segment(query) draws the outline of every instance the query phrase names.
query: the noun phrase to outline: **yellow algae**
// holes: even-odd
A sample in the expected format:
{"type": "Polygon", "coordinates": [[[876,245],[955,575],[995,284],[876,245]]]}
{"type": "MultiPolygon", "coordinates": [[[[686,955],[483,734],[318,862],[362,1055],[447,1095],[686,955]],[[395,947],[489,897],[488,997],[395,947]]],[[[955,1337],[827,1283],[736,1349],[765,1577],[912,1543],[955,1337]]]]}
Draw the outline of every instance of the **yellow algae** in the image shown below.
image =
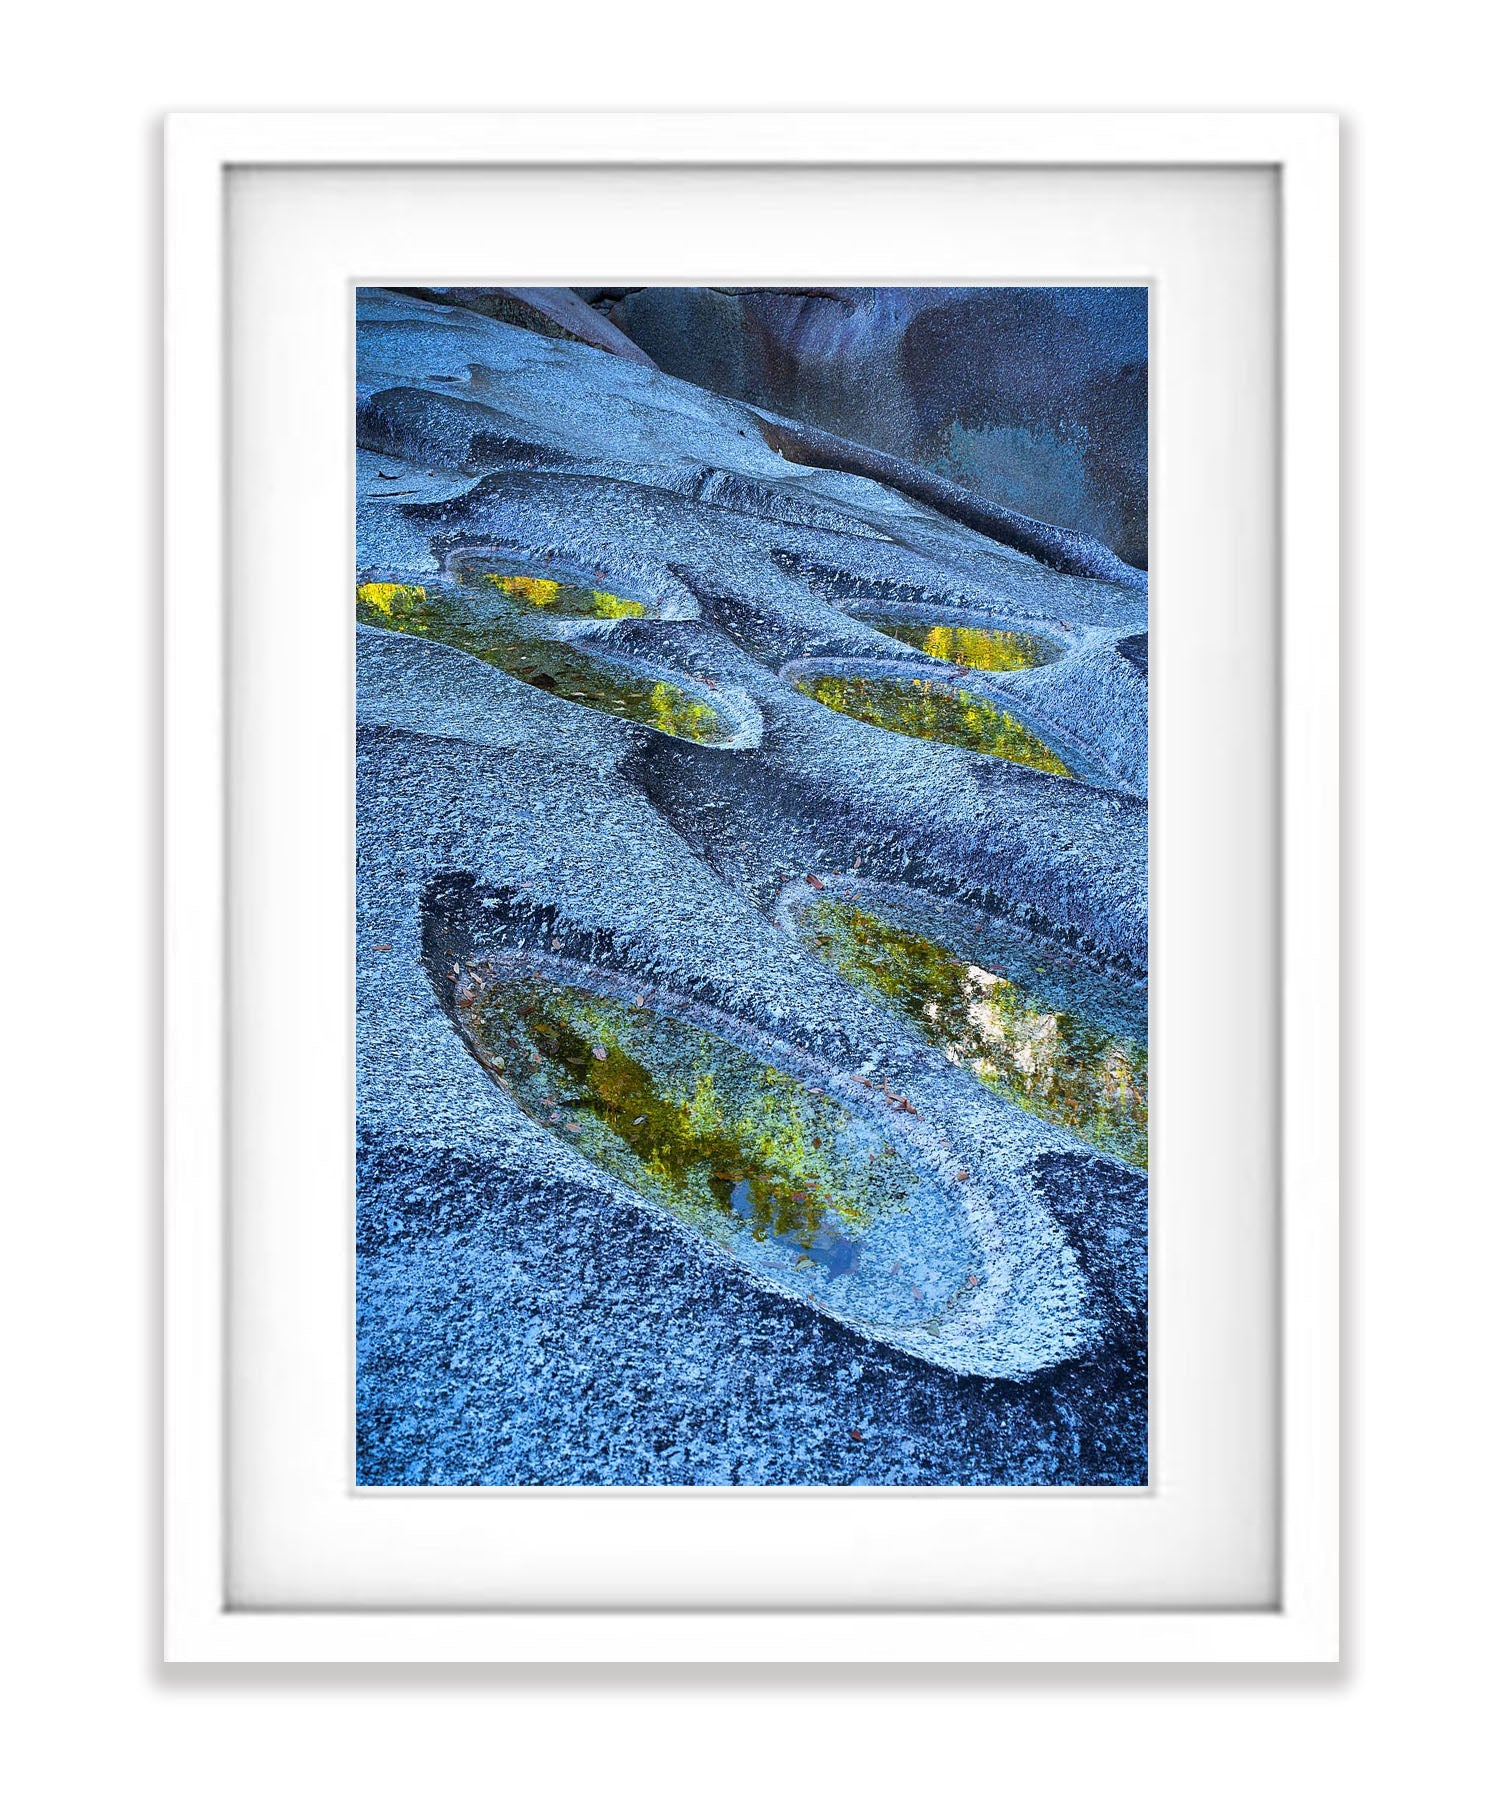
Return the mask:
{"type": "Polygon", "coordinates": [[[848,676],[805,677],[796,683],[798,690],[830,709],[897,734],[952,744],[978,753],[997,756],[1055,776],[1070,778],[1073,772],[1045,742],[1008,711],[985,698],[968,693],[946,681],[848,676]]]}
{"type": "Polygon", "coordinates": [[[646,609],[643,603],[622,598],[596,589],[593,594],[595,616],[607,619],[637,618],[645,616],[646,609]]]}
{"type": "Polygon", "coordinates": [[[522,575],[508,575],[490,574],[484,578],[501,591],[513,597],[524,599],[536,606],[547,606],[556,601],[562,592],[562,584],[554,580],[522,575]]]}
{"type": "Polygon", "coordinates": [[[704,703],[694,700],[669,683],[656,682],[649,695],[650,723],[665,733],[699,742],[711,741],[719,732],[719,721],[712,708],[704,703]]]}
{"type": "Polygon", "coordinates": [[[478,584],[490,587],[509,598],[523,601],[535,607],[566,615],[610,619],[642,618],[648,614],[645,603],[624,598],[606,591],[580,586],[554,579],[522,574],[485,571],[477,573],[478,584]]]}
{"type": "Polygon", "coordinates": [[[858,987],[905,1016],[952,1060],[1024,1109],[1144,1169],[1148,1161],[1148,1054],[1146,1044],[1118,1028],[1089,1018],[1084,996],[1069,1010],[1026,984],[1014,962],[1007,973],[970,962],[945,946],[845,902],[822,898],[799,911],[796,930],[806,945],[858,987]]]}
{"type": "Polygon", "coordinates": [[[428,639],[463,651],[557,698],[700,743],[721,742],[733,732],[713,707],[654,675],[638,674],[620,663],[590,654],[585,646],[566,643],[532,628],[529,615],[511,607],[487,609],[462,588],[430,591],[414,584],[370,583],[357,588],[357,616],[361,623],[428,639]]]}
{"type": "Polygon", "coordinates": [[[1057,652],[1050,643],[1032,634],[970,627],[938,625],[912,628],[909,637],[906,629],[880,625],[883,631],[915,645],[934,658],[983,671],[1012,671],[1033,668],[1057,659],[1057,652]]]}
{"type": "Polygon", "coordinates": [[[361,607],[369,608],[389,618],[397,608],[418,604],[426,599],[424,587],[407,584],[374,582],[360,585],[357,589],[357,601],[361,607]]]}
{"type": "Polygon", "coordinates": [[[879,1143],[837,1103],[716,1035],[651,1010],[531,978],[480,979],[457,995],[460,1022],[481,1063],[504,1082],[523,1112],[585,1156],[721,1241],[744,1229],[760,1242],[770,1238],[834,1276],[857,1262],[859,1234],[875,1219],[903,1209],[916,1173],[898,1156],[875,1154],[879,1143]]]}

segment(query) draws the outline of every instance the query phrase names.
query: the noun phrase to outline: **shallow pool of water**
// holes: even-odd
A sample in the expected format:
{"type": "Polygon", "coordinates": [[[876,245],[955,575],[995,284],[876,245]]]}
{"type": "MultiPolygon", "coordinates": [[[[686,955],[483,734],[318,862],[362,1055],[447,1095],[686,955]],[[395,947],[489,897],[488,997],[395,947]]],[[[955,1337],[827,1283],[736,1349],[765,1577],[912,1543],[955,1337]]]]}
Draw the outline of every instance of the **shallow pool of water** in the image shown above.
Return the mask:
{"type": "Polygon", "coordinates": [[[357,589],[357,616],[361,623],[427,638],[464,651],[541,690],[571,702],[701,743],[723,743],[733,735],[733,727],[712,707],[674,683],[629,669],[534,629],[528,603],[494,589],[427,588],[410,584],[366,583],[357,589]]]}
{"type": "Polygon", "coordinates": [[[642,601],[586,585],[578,585],[511,564],[490,559],[463,559],[457,563],[455,573],[460,584],[486,590],[522,607],[546,612],[550,616],[587,617],[615,619],[656,616],[657,609],[642,601]]]}
{"type": "Polygon", "coordinates": [[[1026,1110],[1141,1168],[1148,1166],[1147,1032],[1144,997],[1038,948],[1032,940],[993,927],[956,930],[945,943],[853,902],[822,896],[796,910],[793,924],[801,941],[863,991],[905,1016],[953,1061],[1026,1110]]]}
{"type": "Polygon", "coordinates": [[[947,680],[809,674],[796,681],[798,691],[839,713],[902,735],[955,745],[978,753],[1001,757],[1055,776],[1071,777],[1072,771],[1047,743],[1007,710],[988,699],[966,691],[947,680]]]}
{"type": "Polygon", "coordinates": [[[847,1317],[889,1325],[922,1326],[981,1283],[982,1264],[962,1205],[947,1185],[910,1162],[866,1122],[823,1093],[716,1034],[637,1002],[611,998],[528,974],[500,974],[481,968],[462,982],[455,999],[456,1018],[479,1061],[533,1122],[788,1292],[825,1303],[847,1317]]]}
{"type": "Polygon", "coordinates": [[[1025,670],[1057,662],[1063,654],[1061,648],[1044,637],[1031,633],[966,626],[909,622],[889,615],[861,613],[857,616],[877,630],[942,661],[989,672],[1025,670]]]}

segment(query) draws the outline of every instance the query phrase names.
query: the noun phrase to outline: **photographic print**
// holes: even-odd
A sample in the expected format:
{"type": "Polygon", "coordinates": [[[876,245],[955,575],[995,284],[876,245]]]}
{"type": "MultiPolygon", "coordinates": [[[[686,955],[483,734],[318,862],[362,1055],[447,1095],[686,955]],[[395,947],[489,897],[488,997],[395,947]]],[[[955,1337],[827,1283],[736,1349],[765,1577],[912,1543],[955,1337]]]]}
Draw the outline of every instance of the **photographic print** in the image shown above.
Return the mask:
{"type": "Polygon", "coordinates": [[[356,300],[356,1480],[363,1485],[1131,1486],[1147,1482],[1148,290],[1139,286],[982,288],[361,288],[356,300]]]}

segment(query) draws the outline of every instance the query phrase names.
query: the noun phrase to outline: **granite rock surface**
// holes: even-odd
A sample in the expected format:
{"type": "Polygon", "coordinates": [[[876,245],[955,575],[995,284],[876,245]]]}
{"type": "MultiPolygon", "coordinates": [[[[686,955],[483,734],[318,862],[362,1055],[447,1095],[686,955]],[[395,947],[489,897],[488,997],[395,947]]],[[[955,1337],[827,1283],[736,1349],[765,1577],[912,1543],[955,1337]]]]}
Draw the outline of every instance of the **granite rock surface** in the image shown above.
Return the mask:
{"type": "Polygon", "coordinates": [[[788,896],[815,892],[873,908],[888,894],[1036,943],[1102,983],[1139,993],[1147,972],[1145,595],[1141,587],[1061,573],[877,482],[779,456],[747,406],[600,347],[376,289],[359,296],[357,565],[364,591],[458,593],[456,571],[487,558],[626,597],[636,616],[568,620],[548,629],[598,666],[693,697],[723,728],[702,743],[537,687],[447,641],[363,625],[358,631],[358,1478],[365,1483],[1133,1483],[1145,1480],[1145,1175],[987,1087],[806,947],[789,927],[788,896]],[[525,1113],[465,1040],[460,998],[475,969],[518,969],[692,1020],[844,1107],[962,1215],[978,1273],[940,1322],[921,1333],[853,1315],[830,1280],[803,1294],[705,1240],[525,1113]],[[845,716],[808,692],[818,678],[916,682],[1002,707],[1070,768],[1072,779],[845,716]],[[1035,634],[1057,653],[1040,667],[959,671],[890,633],[893,620],[1035,634]]]}

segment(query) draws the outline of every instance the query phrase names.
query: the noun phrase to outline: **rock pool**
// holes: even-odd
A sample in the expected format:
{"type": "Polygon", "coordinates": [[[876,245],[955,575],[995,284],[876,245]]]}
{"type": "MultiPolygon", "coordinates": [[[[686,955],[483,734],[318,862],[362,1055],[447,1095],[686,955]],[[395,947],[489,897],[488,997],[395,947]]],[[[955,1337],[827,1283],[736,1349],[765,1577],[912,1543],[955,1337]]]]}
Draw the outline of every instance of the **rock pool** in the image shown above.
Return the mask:
{"type": "Polygon", "coordinates": [[[527,607],[545,611],[550,616],[614,619],[656,616],[659,609],[643,600],[623,597],[606,590],[562,580],[551,574],[543,575],[520,564],[489,558],[463,557],[454,564],[455,577],[462,586],[491,590],[527,607]]]}
{"type": "Polygon", "coordinates": [[[1073,771],[1045,741],[1002,705],[944,680],[849,674],[808,673],[796,680],[797,690],[836,712],[900,735],[950,744],[985,755],[997,756],[1058,777],[1071,778],[1073,771]]]}
{"type": "Polygon", "coordinates": [[[454,1015],[475,1056],[529,1119],[783,1292],[821,1305],[847,1320],[876,1327],[937,1330],[946,1311],[982,1286],[986,1269],[962,1202],[950,1184],[912,1160],[870,1123],[823,1092],[714,1032],[645,1004],[482,964],[457,984],[454,1015]]]}
{"type": "Polygon", "coordinates": [[[1025,1110],[1142,1169],[1148,1161],[1147,1021],[1143,997],[1018,931],[957,917],[927,927],[942,936],[923,935],[897,905],[820,895],[791,913],[800,941],[865,992],[902,1013],[952,1060],[1025,1110]]]}
{"type": "MultiPolygon", "coordinates": [[[[732,738],[735,728],[712,706],[680,685],[589,651],[582,640],[549,636],[545,622],[528,616],[553,611],[578,616],[589,592],[539,577],[501,575],[463,587],[371,582],[357,588],[357,617],[360,623],[427,638],[460,649],[557,698],[700,743],[717,744],[732,738]]],[[[600,611],[606,601],[622,607],[638,604],[594,591],[594,617],[637,617],[640,613],[600,611]]]]}
{"type": "Polygon", "coordinates": [[[896,616],[856,611],[855,616],[876,629],[939,660],[987,672],[1018,671],[1054,663],[1062,657],[1062,649],[1048,639],[1034,633],[968,625],[910,621],[896,616]]]}

